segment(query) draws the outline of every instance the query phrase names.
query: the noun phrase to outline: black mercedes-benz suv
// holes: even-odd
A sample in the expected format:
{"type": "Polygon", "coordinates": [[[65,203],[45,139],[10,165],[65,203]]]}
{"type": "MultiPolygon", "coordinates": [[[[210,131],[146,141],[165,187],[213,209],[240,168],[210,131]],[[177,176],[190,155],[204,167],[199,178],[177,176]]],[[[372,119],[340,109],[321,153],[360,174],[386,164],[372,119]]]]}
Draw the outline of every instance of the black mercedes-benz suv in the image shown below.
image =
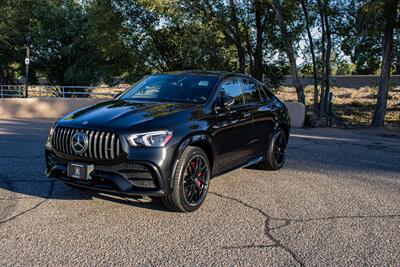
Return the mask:
{"type": "Polygon", "coordinates": [[[283,166],[285,158],[285,150],[289,135],[290,123],[287,109],[283,103],[259,81],[241,74],[222,72],[185,71],[152,75],[146,77],[112,100],[101,103],[75,111],[56,121],[52,127],[45,147],[46,173],[49,177],[63,180],[70,185],[111,194],[128,195],[145,195],[161,198],[166,207],[172,210],[187,212],[193,211],[200,207],[206,196],[211,178],[241,167],[257,164],[264,170],[278,170],[283,166]]]}

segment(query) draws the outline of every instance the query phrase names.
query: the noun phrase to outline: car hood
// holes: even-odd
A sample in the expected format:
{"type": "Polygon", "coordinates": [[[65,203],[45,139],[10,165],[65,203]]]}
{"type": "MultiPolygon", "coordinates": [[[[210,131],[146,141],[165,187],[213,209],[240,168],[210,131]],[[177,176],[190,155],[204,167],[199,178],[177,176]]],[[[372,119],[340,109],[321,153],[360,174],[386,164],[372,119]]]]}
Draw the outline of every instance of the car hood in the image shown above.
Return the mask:
{"type": "Polygon", "coordinates": [[[197,105],[188,103],[177,103],[133,102],[121,100],[104,102],[78,110],[67,115],[58,121],[58,125],[63,126],[82,128],[113,129],[123,129],[142,124],[156,119],[160,119],[168,117],[173,114],[192,108],[197,105]]]}

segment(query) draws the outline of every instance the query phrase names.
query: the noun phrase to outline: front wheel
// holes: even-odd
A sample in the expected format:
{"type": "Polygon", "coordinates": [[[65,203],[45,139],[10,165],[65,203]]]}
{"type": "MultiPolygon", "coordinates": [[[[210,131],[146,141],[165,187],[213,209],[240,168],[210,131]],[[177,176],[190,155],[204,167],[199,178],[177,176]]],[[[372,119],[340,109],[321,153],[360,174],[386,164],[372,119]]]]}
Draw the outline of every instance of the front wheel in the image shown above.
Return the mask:
{"type": "Polygon", "coordinates": [[[274,134],[268,146],[266,153],[265,158],[260,164],[260,168],[264,169],[265,170],[278,170],[282,168],[284,164],[286,155],[286,151],[287,139],[286,135],[283,129],[282,128],[278,128],[274,133],[274,134]]]}
{"type": "Polygon", "coordinates": [[[179,160],[173,179],[173,185],[172,192],[168,195],[162,198],[164,204],[169,210],[184,212],[191,212],[197,210],[203,203],[208,191],[208,187],[210,179],[210,167],[207,155],[203,150],[197,147],[188,146],[183,152],[179,160]]]}

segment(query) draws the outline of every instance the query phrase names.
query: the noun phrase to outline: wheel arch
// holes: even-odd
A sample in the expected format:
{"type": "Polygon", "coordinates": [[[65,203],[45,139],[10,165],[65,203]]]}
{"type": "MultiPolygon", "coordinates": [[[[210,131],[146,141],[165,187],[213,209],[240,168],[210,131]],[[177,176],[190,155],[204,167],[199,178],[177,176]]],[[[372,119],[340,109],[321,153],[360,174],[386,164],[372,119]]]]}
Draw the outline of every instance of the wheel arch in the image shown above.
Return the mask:
{"type": "MultiPolygon", "coordinates": [[[[212,141],[211,137],[205,132],[200,132],[198,133],[194,133],[187,136],[183,138],[179,145],[174,154],[174,163],[173,170],[171,175],[174,176],[175,174],[179,159],[185,149],[190,146],[200,147],[207,155],[211,170],[211,175],[215,164],[215,149],[213,148],[212,141]]],[[[170,186],[172,189],[173,183],[173,178],[170,181],[170,186]]]]}
{"type": "Polygon", "coordinates": [[[277,127],[278,129],[279,127],[282,128],[284,130],[286,137],[287,141],[289,139],[290,129],[289,125],[288,125],[284,123],[279,123],[277,127]]]}
{"type": "Polygon", "coordinates": [[[290,131],[291,129],[290,124],[290,118],[287,107],[283,104],[282,103],[283,107],[277,114],[277,118],[275,122],[274,131],[275,132],[278,128],[282,128],[284,130],[286,137],[287,140],[289,140],[290,131]]]}

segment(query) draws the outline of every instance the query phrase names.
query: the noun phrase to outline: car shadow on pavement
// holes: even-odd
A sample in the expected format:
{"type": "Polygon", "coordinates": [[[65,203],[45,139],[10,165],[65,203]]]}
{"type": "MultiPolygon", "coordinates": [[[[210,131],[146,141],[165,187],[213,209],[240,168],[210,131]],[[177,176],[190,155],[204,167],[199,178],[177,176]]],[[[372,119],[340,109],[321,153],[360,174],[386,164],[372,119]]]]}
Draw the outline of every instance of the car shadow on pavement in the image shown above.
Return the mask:
{"type": "Polygon", "coordinates": [[[45,180],[46,178],[38,180],[16,180],[4,179],[4,175],[0,173],[0,200],[21,200],[31,198],[58,200],[91,200],[98,199],[117,203],[135,207],[157,210],[162,211],[166,211],[159,199],[147,197],[127,197],[110,195],[89,190],[72,187],[63,182],[49,179],[45,180]]]}

